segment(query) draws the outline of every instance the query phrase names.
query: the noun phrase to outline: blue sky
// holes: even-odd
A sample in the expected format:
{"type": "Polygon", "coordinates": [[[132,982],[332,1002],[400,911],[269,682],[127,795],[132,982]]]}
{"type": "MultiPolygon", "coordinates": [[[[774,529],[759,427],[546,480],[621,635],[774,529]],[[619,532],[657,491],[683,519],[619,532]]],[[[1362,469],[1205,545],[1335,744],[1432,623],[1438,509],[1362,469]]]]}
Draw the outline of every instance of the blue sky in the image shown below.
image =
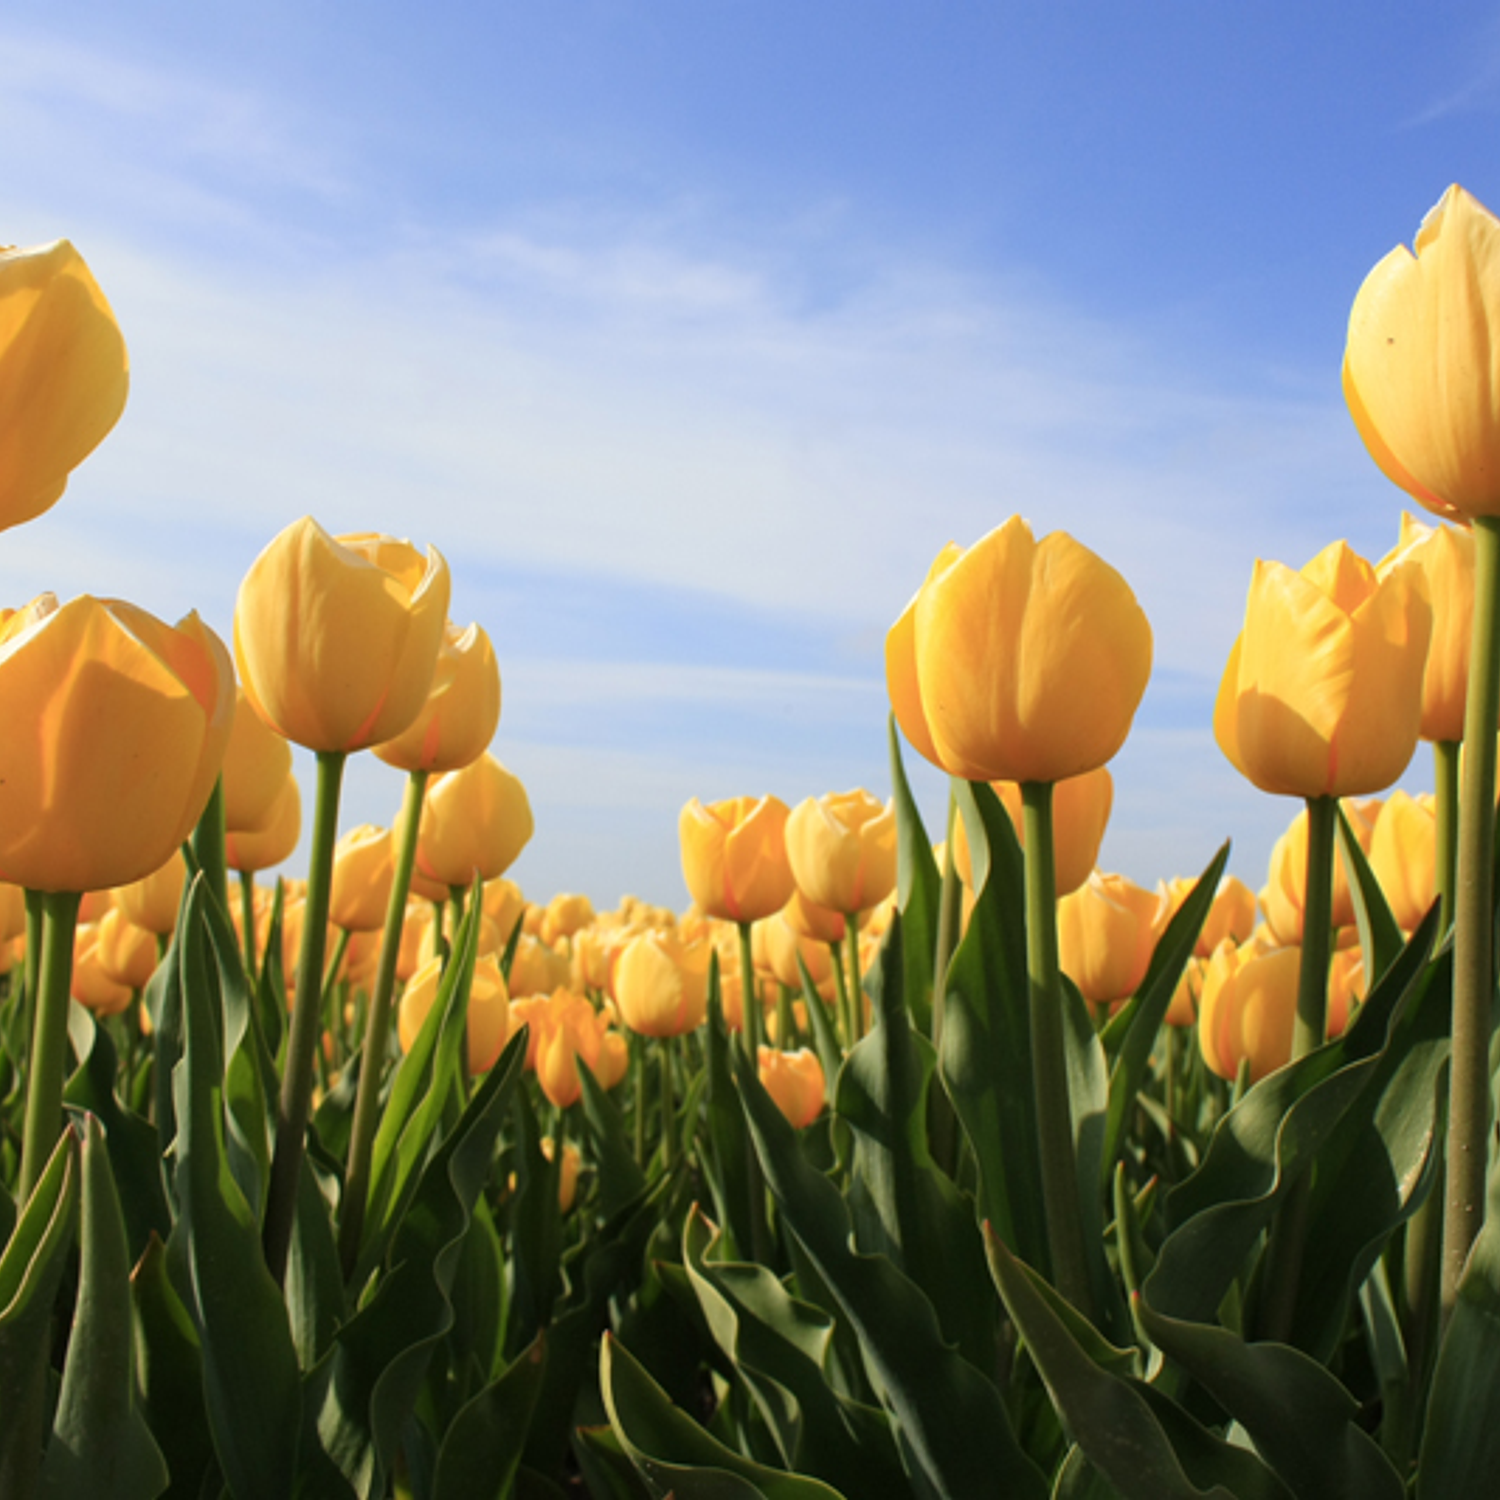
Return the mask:
{"type": "MultiPolygon", "coordinates": [[[[530,788],[538,833],[513,872],[533,900],[575,888],[610,906],[626,891],[681,907],[675,815],[687,798],[888,787],[882,639],[945,541],[968,545],[1013,513],[1071,532],[1126,575],[1156,630],[1155,676],[1116,769],[1116,810],[1101,862],[1145,882],[1198,869],[1232,835],[1235,870],[1254,886],[1294,805],[1244,785],[1212,742],[1211,704],[1256,555],[1298,565],[1340,535],[1373,559],[1394,543],[1402,502],[1360,448],[1337,387],[1345,321],[1360,280],[1454,180],[1500,208],[1500,7],[1467,4],[1320,6],[685,0],[342,6],[269,0],[252,7],[10,2],[0,17],[0,166],[7,241],[74,240],[113,302],[132,352],[134,387],[124,419],[49,515],[0,539],[0,600],[18,604],[41,590],[122,595],[171,619],[194,607],[227,636],[239,577],[278,529],[307,512],[334,531],[379,529],[437,544],[452,565],[454,619],[484,623],[500,655],[505,703],[494,751],[530,788]]],[[[393,818],[400,777],[363,756],[351,766],[344,824],[393,818]]],[[[921,762],[909,767],[937,833],[943,780],[921,762]]],[[[1423,746],[1404,785],[1429,784],[1423,746]]]]}

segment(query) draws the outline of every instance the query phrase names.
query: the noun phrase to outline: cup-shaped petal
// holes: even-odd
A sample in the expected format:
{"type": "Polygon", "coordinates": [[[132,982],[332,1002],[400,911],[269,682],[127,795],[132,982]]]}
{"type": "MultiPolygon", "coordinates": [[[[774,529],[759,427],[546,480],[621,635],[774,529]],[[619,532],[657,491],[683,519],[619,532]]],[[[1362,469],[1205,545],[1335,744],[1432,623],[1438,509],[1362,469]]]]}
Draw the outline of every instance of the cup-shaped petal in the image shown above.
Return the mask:
{"type": "Polygon", "coordinates": [[[707,998],[707,973],[710,950],[706,944],[685,944],[672,933],[648,932],[637,936],[623,949],[613,971],[613,996],[623,1022],[639,1034],[660,1038],[679,1036],[695,1029],[705,1017],[707,998]]]}
{"type": "Polygon", "coordinates": [[[782,909],[792,894],[794,881],[787,853],[785,833],[789,812],[785,804],[774,796],[736,798],[705,805],[695,797],[684,806],[678,823],[684,880],[695,904],[707,915],[737,922],[753,922],[782,909]]]}
{"type": "Polygon", "coordinates": [[[495,654],[487,633],[476,623],[461,631],[448,622],[426,700],[414,721],[396,737],[375,746],[375,755],[385,762],[405,771],[447,772],[465,767],[488,749],[498,725],[501,708],[501,680],[495,654]]]}
{"type": "Polygon", "coordinates": [[[251,830],[229,829],[226,833],[226,859],[228,867],[242,873],[251,873],[275,867],[291,857],[301,837],[301,797],[295,777],[289,773],[284,779],[263,827],[251,830]]]}
{"type": "Polygon", "coordinates": [[[370,932],[383,928],[394,876],[390,832],[376,825],[362,824],[347,831],[335,846],[329,902],[329,920],[337,927],[352,932],[370,932]]]}
{"type": "Polygon", "coordinates": [[[506,871],[530,840],[535,826],[524,785],[487,751],[462,769],[436,777],[429,783],[415,862],[422,874],[447,886],[466,886],[477,876],[488,882],[506,871]]]}
{"type": "Polygon", "coordinates": [[[1109,1004],[1132,995],[1144,977],[1154,946],[1161,897],[1123,876],[1095,871],[1086,883],[1060,901],[1057,910],[1058,962],[1092,1004],[1109,1004]]]}
{"type": "Polygon", "coordinates": [[[261,830],[271,822],[293,764],[290,743],[261,717],[240,686],[230,736],[222,769],[226,831],[261,830]]]}
{"type": "Polygon", "coordinates": [[[813,1122],[822,1111],[825,1094],[825,1076],[816,1054],[806,1048],[784,1053],[762,1045],[759,1050],[758,1067],[760,1081],[794,1128],[801,1129],[813,1122]]]}
{"type": "Polygon", "coordinates": [[[894,802],[883,803],[863,789],[805,799],[788,816],[785,833],[786,852],[797,888],[806,900],[817,906],[847,914],[868,910],[883,900],[894,887],[896,876],[896,830],[894,802]]]}

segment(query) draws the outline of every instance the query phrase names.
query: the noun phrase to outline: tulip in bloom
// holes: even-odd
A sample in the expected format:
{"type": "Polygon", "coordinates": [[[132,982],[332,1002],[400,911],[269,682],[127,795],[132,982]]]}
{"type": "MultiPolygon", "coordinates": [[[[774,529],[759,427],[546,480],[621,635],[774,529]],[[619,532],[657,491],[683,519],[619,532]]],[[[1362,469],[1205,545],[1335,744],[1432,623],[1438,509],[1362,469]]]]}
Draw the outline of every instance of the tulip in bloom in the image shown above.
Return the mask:
{"type": "Polygon", "coordinates": [[[1143,979],[1155,945],[1160,896],[1123,876],[1095,871],[1086,883],[1058,903],[1057,926],[1060,967],[1073,979],[1086,1000],[1095,1005],[1108,1005],[1133,995],[1143,979]]]}
{"type": "Polygon", "coordinates": [[[349,752],[394,739],[414,722],[428,697],[447,618],[449,577],[446,563],[433,547],[423,554],[409,542],[369,533],[332,537],[308,516],[282,531],[255,560],[240,587],[234,616],[234,648],[244,689],[261,716],[287,738],[316,752],[349,752]]]}
{"type": "MultiPolygon", "coordinates": [[[[1254,893],[1237,877],[1227,874],[1221,879],[1195,943],[1194,955],[1201,958],[1208,958],[1226,938],[1238,944],[1248,940],[1254,929],[1257,916],[1257,901],[1254,893]]],[[[1175,878],[1158,886],[1160,901],[1157,929],[1159,936],[1192,892],[1197,882],[1189,878],[1175,878]]],[[[1305,860],[1306,815],[1302,813],[1304,868],[1305,860]]]]}
{"type": "Polygon", "coordinates": [[[487,750],[498,725],[501,706],[501,684],[498,666],[488,634],[476,623],[461,631],[447,622],[426,702],[411,725],[395,738],[375,746],[375,755],[385,762],[405,771],[445,772],[461,769],[487,750]]]}
{"type": "Polygon", "coordinates": [[[1230,654],[1215,706],[1215,735],[1222,750],[1239,771],[1263,791],[1306,797],[1362,795],[1382,790],[1401,776],[1414,751],[1421,719],[1422,683],[1432,619],[1422,574],[1412,565],[1394,568],[1383,577],[1341,540],[1324,549],[1298,573],[1276,562],[1256,561],[1242,631],[1230,654]]]}
{"type": "Polygon", "coordinates": [[[684,806],[678,822],[684,879],[693,901],[704,914],[735,922],[755,922],[781,909],[791,896],[794,881],[787,853],[785,836],[789,810],[777,797],[769,796],[758,798],[740,797],[705,805],[694,797],[684,806]]]}
{"type": "Polygon", "coordinates": [[[0,626],[0,697],[11,732],[0,737],[0,879],[42,891],[89,891],[127,884],[159,868],[194,828],[216,783],[232,723],[235,677],[221,641],[192,613],[173,629],[134,605],[82,596],[62,606],[45,594],[0,626]]]}
{"type": "Polygon", "coordinates": [[[711,951],[706,944],[686,944],[673,932],[647,932],[636,937],[624,948],[613,970],[613,997],[624,1024],[636,1033],[659,1038],[680,1036],[697,1028],[706,1014],[708,965],[711,951]]]}
{"type": "Polygon", "coordinates": [[[156,936],[168,936],[175,928],[187,872],[186,863],[180,849],[176,849],[159,869],[128,885],[119,887],[114,893],[114,904],[131,924],[156,936]]]}
{"type": "Polygon", "coordinates": [[[912,745],[942,769],[972,781],[1058,782],[1105,764],[1121,748],[1149,678],[1152,650],[1150,627],[1127,583],[1115,570],[1063,532],[1052,533],[1037,543],[1024,519],[1013,517],[966,552],[950,544],[939,556],[921,588],[888,634],[886,644],[887,687],[897,719],[912,745]]]}
{"type": "Polygon", "coordinates": [[[762,1045],[758,1055],[759,1080],[795,1129],[801,1129],[812,1123],[822,1111],[825,1095],[825,1075],[816,1054],[806,1048],[784,1053],[762,1045]]]}
{"type": "Polygon", "coordinates": [[[349,830],[339,839],[334,851],[332,880],[329,899],[329,920],[334,926],[352,932],[372,932],[383,928],[394,877],[390,832],[375,825],[363,824],[349,830]]]}
{"type": "Polygon", "coordinates": [[[1368,851],[1371,864],[1399,926],[1409,933],[1419,924],[1436,898],[1436,813],[1434,797],[1427,795],[1415,797],[1396,789],[1385,799],[1375,819],[1368,851]]]}
{"type": "Polygon", "coordinates": [[[1448,518],[1500,515],[1500,317],[1500,221],[1465,190],[1454,184],[1424,219],[1415,240],[1415,255],[1400,245],[1374,267],[1357,293],[1350,315],[1343,372],[1345,398],[1361,438],[1385,474],[1429,509],[1448,518]]]}
{"type": "Polygon", "coordinates": [[[301,800],[296,778],[289,773],[283,781],[264,826],[255,830],[229,828],[226,832],[226,861],[229,868],[241,873],[253,873],[275,867],[291,857],[301,837],[301,800]]]}
{"type": "Polygon", "coordinates": [[[559,893],[550,900],[543,912],[540,935],[543,941],[554,947],[562,940],[571,938],[595,920],[595,912],[588,896],[574,893],[559,893]]]}
{"type": "Polygon", "coordinates": [[[109,979],[134,991],[143,989],[157,968],[159,959],[156,935],[131,923],[119,907],[107,911],[95,926],[96,941],[95,954],[98,964],[109,979]]]}
{"type": "Polygon", "coordinates": [[[820,798],[809,797],[789,813],[785,832],[786,852],[798,890],[815,905],[850,915],[877,905],[894,888],[896,877],[896,830],[894,802],[883,803],[863,788],[845,793],[829,793],[820,798]]]}
{"type": "Polygon", "coordinates": [[[97,924],[81,924],[75,931],[71,991],[74,999],[99,1016],[118,1015],[129,1006],[134,993],[132,989],[111,977],[99,961],[97,924]]]}
{"type": "MultiPolygon", "coordinates": [[[[476,959],[466,1014],[466,1042],[469,1073],[476,1077],[492,1070],[510,1034],[510,1005],[508,988],[497,961],[489,956],[476,959]]],[[[436,998],[442,975],[442,961],[433,958],[412,976],[403,993],[398,1018],[398,1033],[403,1050],[409,1052],[436,998]]]]}
{"type": "Polygon", "coordinates": [[[501,876],[533,836],[534,824],[528,797],[520,780],[487,752],[463,768],[434,778],[429,784],[416,855],[417,870],[446,886],[467,887],[476,876],[487,882],[501,876]]]}
{"type": "Polygon", "coordinates": [[[127,351],[112,312],[84,261],[67,240],[37,247],[0,249],[0,530],[28,521],[50,508],[63,493],[70,473],[93,451],[117,422],[126,401],[129,380],[127,351]]]}

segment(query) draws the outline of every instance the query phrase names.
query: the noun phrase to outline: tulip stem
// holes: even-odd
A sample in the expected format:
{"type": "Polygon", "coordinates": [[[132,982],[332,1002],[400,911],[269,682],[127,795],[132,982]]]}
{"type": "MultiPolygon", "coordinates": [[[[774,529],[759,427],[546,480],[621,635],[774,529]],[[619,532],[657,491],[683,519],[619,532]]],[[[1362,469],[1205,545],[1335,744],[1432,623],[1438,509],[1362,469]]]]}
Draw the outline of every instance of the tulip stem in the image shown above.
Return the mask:
{"type": "Polygon", "coordinates": [[[408,894],[412,877],[428,772],[420,769],[408,774],[400,821],[395,835],[393,872],[374,987],[368,1004],[339,1228],[340,1254],[346,1276],[352,1271],[358,1255],[367,1200],[379,1096],[388,1051],[394,989],[408,894]]]}
{"type": "Polygon", "coordinates": [[[1446,1164],[1447,1177],[1441,1303],[1444,1323],[1454,1307],[1464,1265],[1483,1221],[1489,1128],[1489,1056],[1495,988],[1493,961],[1496,741],[1500,702],[1500,516],[1477,515],[1471,519],[1475,546],[1475,590],[1465,727],[1455,902],[1453,998],[1449,1109],[1446,1164]]]}
{"type": "Polygon", "coordinates": [[[860,962],[857,912],[845,915],[845,943],[849,980],[848,994],[850,1030],[850,1045],[859,1040],[863,1033],[864,1013],[864,1000],[860,962]]]}
{"type": "Polygon", "coordinates": [[[954,851],[954,840],[957,817],[957,801],[954,782],[950,777],[946,833],[938,910],[933,970],[932,1017],[932,1044],[940,1054],[946,1003],[946,977],[953,953],[957,946],[961,906],[961,884],[957,872],[954,851]]]}
{"type": "Polygon", "coordinates": [[[748,1056],[753,1064],[758,1057],[759,1048],[763,1041],[763,1025],[754,973],[750,922],[744,920],[737,922],[741,965],[742,999],[742,1032],[748,1056]]]}
{"type": "Polygon", "coordinates": [[[1440,933],[1446,933],[1452,926],[1457,878],[1457,857],[1459,813],[1460,741],[1441,741],[1433,745],[1436,831],[1436,884],[1440,907],[1440,933]]]}
{"type": "Polygon", "coordinates": [[[676,1164],[678,1153],[674,1099],[673,1068],[676,1038],[672,1036],[659,1037],[660,1091],[660,1108],[664,1163],[666,1169],[669,1173],[676,1164]]]}
{"type": "Polygon", "coordinates": [[[1087,1317],[1092,1317],[1092,1298],[1083,1230],[1066,1057],[1062,992],[1058,955],[1052,802],[1053,786],[1047,782],[1028,782],[1021,784],[1025,837],[1025,887],[1029,1006],[1032,1063],[1042,1187],[1054,1283],[1060,1294],[1087,1317]]]}
{"type": "Polygon", "coordinates": [[[24,1205],[43,1173],[63,1128],[63,1096],[74,938],[81,896],[78,892],[46,892],[40,897],[44,918],[33,1023],[22,1160],[17,1197],[17,1205],[24,1205]]]}
{"type": "Polygon", "coordinates": [[[1292,1058],[1301,1058],[1326,1042],[1327,991],[1333,932],[1332,909],[1334,842],[1337,828],[1338,804],[1334,796],[1307,797],[1306,802],[1308,822],[1307,862],[1296,1020],[1294,1025],[1292,1058]]]}
{"type": "Polygon", "coordinates": [[[243,953],[248,977],[253,989],[257,982],[258,974],[258,958],[256,938],[254,872],[246,870],[239,872],[243,953]]]}
{"type": "Polygon", "coordinates": [[[267,1194],[263,1241],[267,1266],[278,1285],[283,1283],[291,1240],[321,1022],[323,976],[330,892],[342,777],[347,755],[338,751],[320,751],[317,756],[317,787],[309,859],[309,869],[293,1009],[281,1088],[275,1145],[267,1194]]]}

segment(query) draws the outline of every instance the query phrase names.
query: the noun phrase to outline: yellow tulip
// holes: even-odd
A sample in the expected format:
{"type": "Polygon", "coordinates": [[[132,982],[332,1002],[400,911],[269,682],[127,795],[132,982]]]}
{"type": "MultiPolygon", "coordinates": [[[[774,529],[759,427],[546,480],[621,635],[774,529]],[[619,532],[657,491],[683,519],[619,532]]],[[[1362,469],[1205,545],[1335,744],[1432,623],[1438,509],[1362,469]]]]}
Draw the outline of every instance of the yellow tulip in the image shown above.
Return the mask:
{"type": "Polygon", "coordinates": [[[501,707],[501,682],[497,661],[488,635],[476,622],[460,632],[451,622],[446,625],[427,699],[412,724],[396,737],[374,747],[376,757],[403,771],[453,772],[469,764],[488,749],[498,725],[501,707]]]}
{"type": "Polygon", "coordinates": [[[338,841],[334,849],[332,879],[329,898],[329,920],[334,926],[352,932],[371,932],[383,928],[394,877],[390,831],[375,825],[363,824],[349,830],[338,841]]]}
{"type": "MultiPolygon", "coordinates": [[[[489,1072],[496,1063],[510,1034],[510,1007],[508,986],[496,960],[490,956],[476,959],[466,1014],[466,1045],[469,1073],[474,1076],[489,1072]]],[[[415,972],[403,992],[398,1019],[398,1033],[403,1050],[409,1052],[435,1000],[441,979],[443,964],[434,958],[415,972]]]]}
{"type": "Polygon", "coordinates": [[[798,959],[805,965],[818,993],[828,1000],[834,993],[837,985],[829,941],[802,936],[787,914],[787,910],[755,925],[754,932],[761,942],[768,969],[777,982],[800,993],[803,985],[798,959]]]}
{"type": "Polygon", "coordinates": [[[697,1028],[704,1018],[707,1002],[708,944],[684,943],[674,933],[650,931],[637,936],[622,951],[613,969],[613,998],[625,1025],[638,1034],[659,1038],[680,1036],[697,1028]]]}
{"type": "Polygon", "coordinates": [[[290,858],[300,840],[301,826],[301,802],[299,788],[294,776],[288,773],[281,785],[264,827],[252,830],[229,828],[226,833],[226,860],[229,868],[242,873],[252,873],[272,868],[290,858]]]}
{"type": "Polygon", "coordinates": [[[577,893],[558,893],[544,908],[540,935],[545,943],[554,946],[562,939],[569,939],[595,920],[595,912],[588,897],[577,893]]]}
{"type": "Polygon", "coordinates": [[[234,617],[235,654],[246,693],[265,720],[291,741],[318,752],[348,752],[394,739],[416,720],[428,695],[447,618],[449,579],[447,564],[433,547],[423,555],[411,543],[369,533],[332,537],[308,516],[282,531],[255,560],[240,587],[234,617]]]}
{"type": "MultiPolygon", "coordinates": [[[[1302,943],[1308,852],[1308,819],[1305,807],[1299,811],[1273,847],[1269,863],[1267,884],[1260,894],[1260,903],[1270,934],[1280,945],[1295,946],[1302,943]]],[[[1356,921],[1346,862],[1339,856],[1334,861],[1330,919],[1334,929],[1349,930],[1356,921]]],[[[1380,806],[1379,799],[1347,799],[1342,808],[1355,839],[1366,854],[1370,852],[1373,829],[1380,806]]]]}
{"type": "Polygon", "coordinates": [[[122,910],[116,907],[106,912],[96,925],[96,957],[100,967],[109,979],[132,990],[142,990],[157,968],[159,960],[156,936],[131,922],[122,910]]]}
{"type": "Polygon", "coordinates": [[[1450,518],[1500,515],[1500,221],[1462,188],[1452,185],[1424,219],[1415,240],[1415,255],[1400,245],[1376,264],[1357,293],[1350,315],[1343,372],[1345,398],[1363,441],[1386,475],[1430,510],[1450,518]]]}
{"type": "Polygon", "coordinates": [[[37,248],[0,250],[0,529],[20,524],[48,510],[63,493],[69,475],[109,433],[123,410],[129,385],[128,358],[114,315],[84,261],[69,242],[61,240],[37,248]]]}
{"type": "Polygon", "coordinates": [[[1421,720],[1422,682],[1432,618],[1421,572],[1409,563],[1381,576],[1341,540],[1324,549],[1299,572],[1275,562],[1256,561],[1242,631],[1230,653],[1215,706],[1214,732],[1222,750],[1240,772],[1264,791],[1307,797],[1367,794],[1386,788],[1402,774],[1414,751],[1421,720]]]}
{"type": "Polygon", "coordinates": [[[758,798],[740,797],[705,805],[693,797],[682,810],[678,824],[684,880],[695,904],[707,915],[736,922],[754,922],[781,909],[792,895],[794,881],[787,853],[785,833],[789,810],[776,796],[758,798]]]}
{"type": "Polygon", "coordinates": [[[102,1016],[118,1014],[127,1008],[133,996],[132,989],[109,975],[99,960],[97,924],[82,924],[75,929],[73,963],[70,983],[73,998],[96,1014],[102,1016]]]}
{"type": "Polygon", "coordinates": [[[812,1123],[822,1111],[825,1094],[825,1079],[822,1067],[815,1053],[806,1048],[784,1053],[762,1045],[758,1055],[758,1070],[761,1083],[794,1128],[801,1129],[812,1123]]]}
{"type": "Polygon", "coordinates": [[[813,905],[850,915],[873,907],[894,889],[896,877],[896,827],[894,802],[883,803],[866,790],[858,790],[807,798],[789,813],[785,829],[785,850],[798,891],[813,905]]]}
{"type": "Polygon", "coordinates": [[[416,857],[418,871],[446,886],[467,887],[476,875],[487,882],[504,874],[530,839],[535,827],[528,798],[521,782],[487,751],[462,769],[434,777],[428,786],[416,857]]]}
{"type": "Polygon", "coordinates": [[[1475,587],[1475,554],[1472,530],[1451,526],[1426,526],[1403,513],[1398,546],[1376,566],[1381,575],[1411,561],[1423,571],[1432,613],[1432,632],[1424,671],[1420,737],[1432,742],[1456,742],[1463,738],[1475,587]]]}
{"type": "Polygon", "coordinates": [[[1436,810],[1432,796],[1413,797],[1397,789],[1386,798],[1375,820],[1369,847],[1370,862],[1399,926],[1407,933],[1416,928],[1436,898],[1436,810]]]}
{"type": "Polygon", "coordinates": [[[226,831],[263,831],[280,810],[278,801],[294,764],[289,743],[256,712],[243,688],[239,686],[233,724],[222,768],[226,831]]]}
{"type": "MultiPolygon", "coordinates": [[[[1237,944],[1248,940],[1254,928],[1257,915],[1257,904],[1254,892],[1235,876],[1226,874],[1222,877],[1195,943],[1194,955],[1201,958],[1208,958],[1227,937],[1237,944]]],[[[1192,891],[1197,881],[1187,878],[1174,878],[1159,884],[1158,891],[1161,903],[1158,916],[1158,934],[1162,933],[1192,891]]],[[[1305,814],[1303,814],[1303,857],[1305,869],[1305,814]]]]}
{"type": "Polygon", "coordinates": [[[45,594],[0,627],[0,697],[11,730],[0,738],[0,879],[44,891],[88,891],[126,884],[157,869],[192,831],[215,785],[232,723],[234,692],[233,668],[222,642],[193,614],[172,628],[132,605],[82,596],[62,606],[45,594]]]}
{"type": "Polygon", "coordinates": [[[1152,648],[1150,627],[1131,590],[1119,573],[1063,532],[1053,533],[1036,542],[1025,520],[1015,516],[965,552],[950,544],[886,638],[887,686],[898,722],[917,750],[948,772],[972,781],[1058,782],[1104,765],[1122,746],[1150,674],[1152,648]]]}
{"type": "Polygon", "coordinates": [[[1160,896],[1123,876],[1095,871],[1086,883],[1057,903],[1057,934],[1060,965],[1091,1004],[1108,1005],[1133,995],[1145,974],[1155,945],[1160,896]]]}
{"type": "Polygon", "coordinates": [[[187,874],[186,864],[180,849],[175,849],[162,866],[138,880],[118,888],[114,893],[114,904],[130,923],[156,936],[166,936],[174,930],[187,874]]]}

